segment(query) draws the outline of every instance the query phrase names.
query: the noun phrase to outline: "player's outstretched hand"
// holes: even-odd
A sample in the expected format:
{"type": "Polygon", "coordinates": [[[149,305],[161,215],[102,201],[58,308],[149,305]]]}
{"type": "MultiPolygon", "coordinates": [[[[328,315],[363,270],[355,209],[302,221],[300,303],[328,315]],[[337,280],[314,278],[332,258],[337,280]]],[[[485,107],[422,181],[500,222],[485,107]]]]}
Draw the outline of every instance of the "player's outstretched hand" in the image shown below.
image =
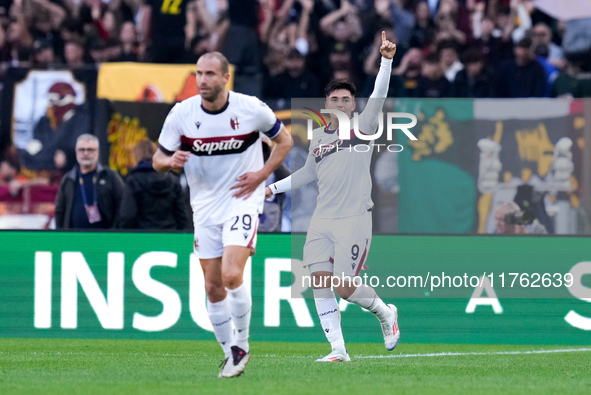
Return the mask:
{"type": "Polygon", "coordinates": [[[386,39],[386,35],[385,31],[382,31],[382,43],[380,48],[380,52],[382,56],[388,59],[392,59],[394,56],[396,52],[396,44],[393,43],[386,39]]]}
{"type": "Polygon", "coordinates": [[[186,151],[175,151],[175,152],[170,158],[170,167],[174,170],[181,170],[184,166],[185,163],[189,160],[191,153],[186,151]]]}
{"type": "Polygon", "coordinates": [[[237,183],[229,189],[236,190],[232,196],[238,198],[244,197],[244,200],[248,199],[257,188],[266,178],[266,177],[259,172],[247,172],[236,179],[237,183]]]}

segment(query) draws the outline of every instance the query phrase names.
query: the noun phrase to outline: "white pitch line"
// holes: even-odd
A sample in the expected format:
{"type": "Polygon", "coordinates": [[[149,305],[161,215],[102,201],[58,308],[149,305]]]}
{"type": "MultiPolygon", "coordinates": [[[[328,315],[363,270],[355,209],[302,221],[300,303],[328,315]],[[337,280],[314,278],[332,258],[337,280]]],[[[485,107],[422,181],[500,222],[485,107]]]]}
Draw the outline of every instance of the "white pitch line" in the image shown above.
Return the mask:
{"type": "MultiPolygon", "coordinates": [[[[472,356],[495,355],[515,355],[538,354],[560,353],[581,352],[591,352],[591,348],[570,348],[568,349],[552,349],[513,351],[481,352],[452,352],[430,353],[374,355],[363,356],[365,355],[352,356],[352,359],[371,359],[394,358],[432,357],[445,356],[472,356]]],[[[32,351],[31,355],[86,355],[91,356],[100,355],[109,356],[121,354],[128,355],[162,356],[167,357],[200,357],[209,356],[206,354],[179,354],[161,353],[139,352],[126,352],[122,353],[112,352],[49,352],[42,351],[38,352],[32,351]]],[[[314,356],[306,355],[279,356],[276,354],[254,354],[258,358],[279,358],[302,359],[306,359],[317,358],[314,356]]],[[[9,352],[0,351],[0,355],[7,354],[13,354],[9,352]]]]}
{"type": "Polygon", "coordinates": [[[513,351],[483,352],[446,352],[436,353],[414,354],[397,354],[383,355],[365,356],[361,355],[352,357],[355,359],[357,358],[364,359],[398,358],[426,357],[449,356],[460,356],[483,355],[511,355],[534,354],[560,353],[579,352],[587,352],[591,351],[591,348],[573,348],[569,349],[559,349],[537,350],[513,351]]]}

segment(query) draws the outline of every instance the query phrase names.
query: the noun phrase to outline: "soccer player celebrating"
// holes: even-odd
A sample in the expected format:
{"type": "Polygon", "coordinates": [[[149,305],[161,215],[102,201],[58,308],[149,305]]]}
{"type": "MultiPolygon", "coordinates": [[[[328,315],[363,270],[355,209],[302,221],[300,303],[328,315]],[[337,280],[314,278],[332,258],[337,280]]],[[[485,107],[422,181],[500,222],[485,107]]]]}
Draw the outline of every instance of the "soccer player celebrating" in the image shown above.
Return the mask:
{"type": "MultiPolygon", "coordinates": [[[[379,298],[374,289],[364,284],[358,287],[354,285],[352,279],[359,274],[369,251],[372,234],[371,209],[372,211],[370,165],[373,148],[373,141],[364,140],[352,135],[350,140],[338,140],[339,119],[335,114],[331,114],[331,122],[327,127],[314,130],[307,160],[304,166],[289,177],[266,187],[266,197],[300,187],[316,179],[319,191],[316,207],[307,233],[303,261],[312,274],[313,291],[317,310],[323,330],[332,347],[332,352],[317,362],[350,361],[344,342],[340,322],[340,314],[334,292],[330,288],[333,276],[350,281],[334,281],[335,289],[339,296],[372,312],[380,321],[386,348],[393,351],[400,337],[397,321],[398,315],[395,305],[387,305],[379,298]],[[359,143],[371,146],[369,150],[354,150],[359,143]]],[[[382,31],[381,63],[373,91],[365,109],[359,116],[359,133],[372,134],[376,132],[384,101],[388,90],[392,60],[397,46],[386,39],[386,34],[382,31]]],[[[325,89],[326,98],[325,107],[342,111],[350,118],[355,107],[355,86],[347,80],[333,80],[325,89]]]]}
{"type": "Polygon", "coordinates": [[[257,98],[225,90],[230,77],[228,60],[220,53],[212,52],[203,55],[198,59],[196,79],[200,94],[176,104],[166,118],[159,139],[158,149],[153,158],[153,167],[159,171],[179,171],[184,168],[190,190],[194,227],[194,249],[204,273],[208,312],[217,339],[226,355],[219,377],[234,377],[241,374],[250,358],[248,342],[252,299],[243,282],[243,272],[248,258],[255,247],[258,221],[264,205],[264,180],[283,162],[291,147],[290,134],[267,105],[257,98]],[[267,162],[263,164],[263,158],[260,131],[277,142],[267,162]],[[234,336],[232,322],[236,331],[234,336]]]}

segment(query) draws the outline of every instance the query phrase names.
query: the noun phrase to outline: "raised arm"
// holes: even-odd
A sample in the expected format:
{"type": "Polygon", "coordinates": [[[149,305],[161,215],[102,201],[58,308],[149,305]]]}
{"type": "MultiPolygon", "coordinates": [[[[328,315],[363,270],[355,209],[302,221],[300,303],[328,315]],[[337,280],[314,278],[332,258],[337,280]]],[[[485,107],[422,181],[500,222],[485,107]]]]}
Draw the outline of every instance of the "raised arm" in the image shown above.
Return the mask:
{"type": "Polygon", "coordinates": [[[368,116],[377,123],[377,115],[381,110],[388,91],[390,76],[392,68],[392,60],[396,50],[396,44],[393,43],[386,39],[386,35],[384,31],[382,33],[382,43],[380,47],[380,52],[382,56],[381,61],[380,68],[374,85],[374,89],[364,111],[362,112],[362,116],[366,117],[368,116]]]}

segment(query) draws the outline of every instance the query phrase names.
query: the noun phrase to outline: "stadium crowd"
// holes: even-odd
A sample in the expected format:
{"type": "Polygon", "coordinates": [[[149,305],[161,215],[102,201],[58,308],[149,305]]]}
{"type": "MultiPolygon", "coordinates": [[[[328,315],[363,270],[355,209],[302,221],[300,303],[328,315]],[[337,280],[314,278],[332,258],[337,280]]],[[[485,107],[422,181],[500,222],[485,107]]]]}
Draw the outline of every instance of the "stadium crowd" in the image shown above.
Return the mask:
{"type": "Polygon", "coordinates": [[[529,97],[560,96],[587,97],[591,92],[591,85],[583,74],[589,65],[579,61],[569,61],[561,46],[566,27],[566,22],[555,20],[535,8],[530,0],[181,0],[1,0],[0,5],[0,59],[4,70],[11,66],[53,68],[65,66],[69,68],[94,67],[104,62],[125,61],[168,63],[192,63],[205,51],[220,50],[236,68],[235,90],[265,98],[281,98],[321,96],[321,87],[334,77],[347,77],[359,85],[359,96],[369,95],[380,57],[374,49],[382,29],[398,47],[389,91],[391,96],[406,97],[529,97]]]}

